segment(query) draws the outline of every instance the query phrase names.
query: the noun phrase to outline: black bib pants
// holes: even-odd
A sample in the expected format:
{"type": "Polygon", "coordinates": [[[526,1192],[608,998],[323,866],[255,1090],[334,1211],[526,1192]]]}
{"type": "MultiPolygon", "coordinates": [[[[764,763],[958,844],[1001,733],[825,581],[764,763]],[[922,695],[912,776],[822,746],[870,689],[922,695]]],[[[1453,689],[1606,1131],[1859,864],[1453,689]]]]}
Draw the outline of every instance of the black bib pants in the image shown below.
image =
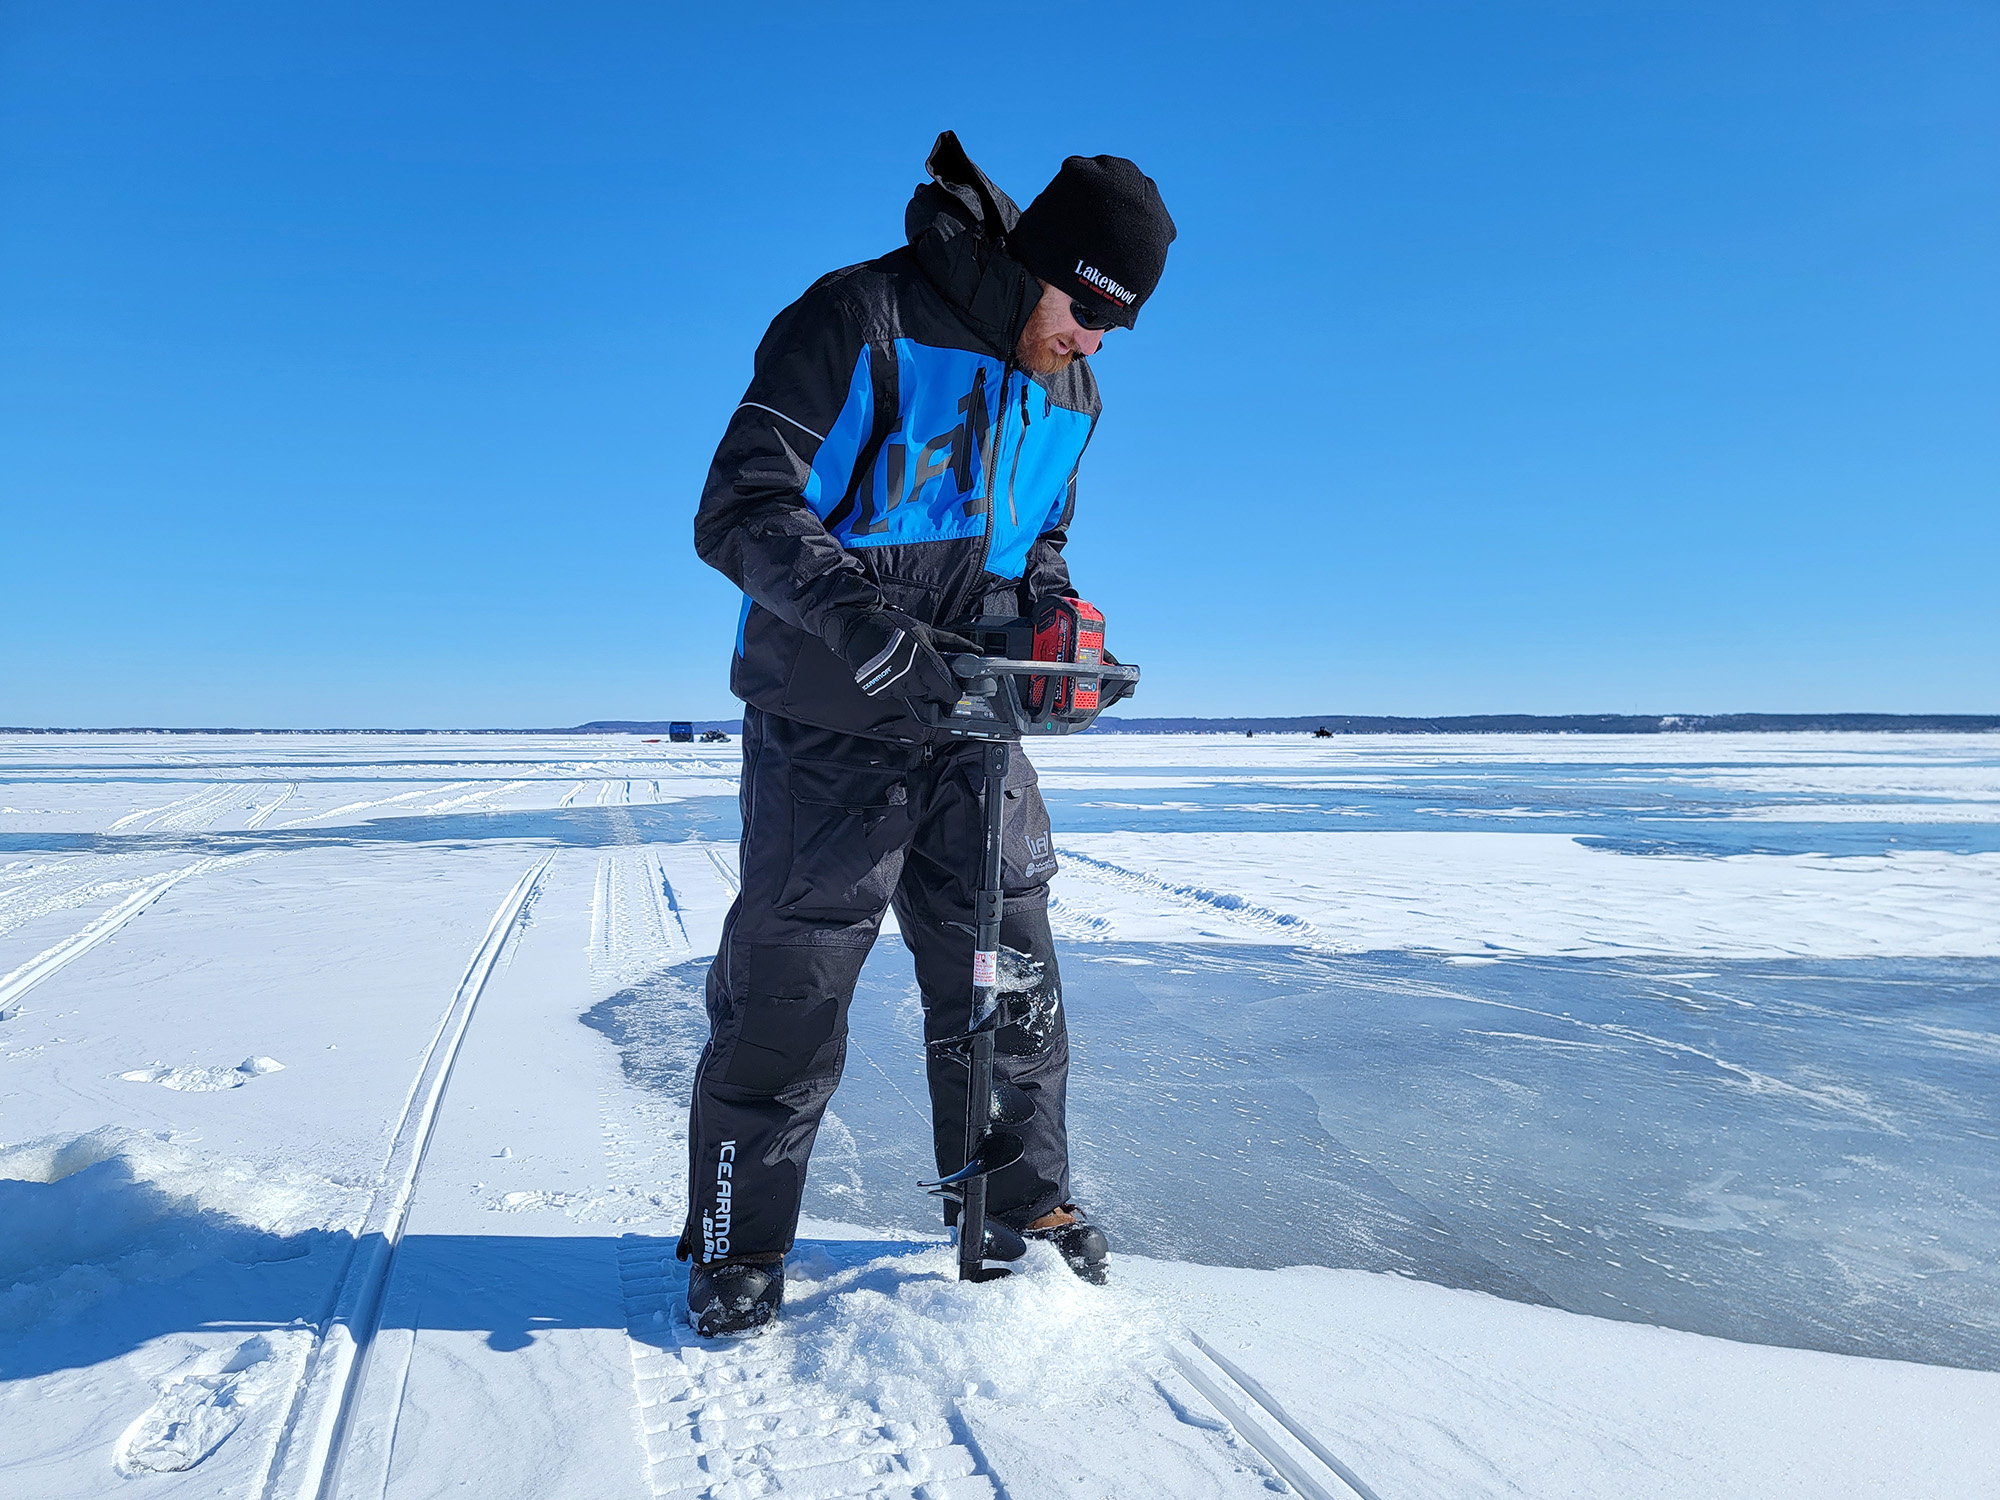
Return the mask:
{"type": "MultiPolygon", "coordinates": [[[[973,900],[981,849],[981,746],[957,739],[927,749],[821,730],[746,706],[743,736],[741,890],[726,919],[705,992],[711,1033],[697,1066],[689,1123],[690,1207],[680,1255],[710,1262],[791,1249],[812,1145],[845,1061],[848,1009],[859,973],[892,900],[920,982],[927,1040],[962,1032],[970,1022],[973,900]]],[[[989,1213],[1019,1228],[1070,1198],[1064,1103],[1069,1049],[1047,912],[1047,882],[1056,869],[1048,817],[1030,760],[1016,749],[1005,793],[1002,943],[1042,965],[1038,982],[1014,999],[1018,1021],[996,1035],[995,1075],[1036,1097],[1023,1160],[989,1178],[989,1213]]],[[[937,1168],[947,1174],[963,1164],[967,1063],[962,1050],[932,1054],[927,1064],[937,1168]]]]}

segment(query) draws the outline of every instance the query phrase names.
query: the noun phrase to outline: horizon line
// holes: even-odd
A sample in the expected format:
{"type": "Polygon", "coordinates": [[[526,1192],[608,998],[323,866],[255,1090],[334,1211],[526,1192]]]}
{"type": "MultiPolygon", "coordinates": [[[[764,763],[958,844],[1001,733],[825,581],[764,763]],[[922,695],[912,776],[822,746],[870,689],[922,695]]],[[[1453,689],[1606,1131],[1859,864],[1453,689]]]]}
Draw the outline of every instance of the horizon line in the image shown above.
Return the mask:
{"type": "MultiPolygon", "coordinates": [[[[1753,712],[1641,714],[1599,713],[1545,714],[1503,713],[1428,715],[1168,715],[1101,718],[1089,732],[1116,733],[1286,732],[1344,734],[1369,733],[1530,733],[1563,730],[1603,733],[1742,732],[1987,732],[2000,730],[2000,714],[1839,712],[1805,713],[1753,712]]],[[[562,727],[291,727],[156,725],[92,726],[0,726],[0,734],[25,735],[203,734],[216,735],[666,735],[679,723],[698,733],[711,730],[742,731],[741,717],[679,721],[603,719],[562,727]]]]}

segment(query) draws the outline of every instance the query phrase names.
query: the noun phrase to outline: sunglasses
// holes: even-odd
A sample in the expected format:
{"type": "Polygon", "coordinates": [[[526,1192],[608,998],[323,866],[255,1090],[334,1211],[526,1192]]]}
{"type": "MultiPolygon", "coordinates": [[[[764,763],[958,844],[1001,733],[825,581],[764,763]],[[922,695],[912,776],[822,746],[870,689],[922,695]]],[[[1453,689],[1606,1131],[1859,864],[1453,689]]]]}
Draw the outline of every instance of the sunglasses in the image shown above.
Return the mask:
{"type": "Polygon", "coordinates": [[[1072,299],[1070,308],[1073,319],[1081,328],[1090,331],[1106,331],[1118,326],[1110,315],[1072,299]]]}

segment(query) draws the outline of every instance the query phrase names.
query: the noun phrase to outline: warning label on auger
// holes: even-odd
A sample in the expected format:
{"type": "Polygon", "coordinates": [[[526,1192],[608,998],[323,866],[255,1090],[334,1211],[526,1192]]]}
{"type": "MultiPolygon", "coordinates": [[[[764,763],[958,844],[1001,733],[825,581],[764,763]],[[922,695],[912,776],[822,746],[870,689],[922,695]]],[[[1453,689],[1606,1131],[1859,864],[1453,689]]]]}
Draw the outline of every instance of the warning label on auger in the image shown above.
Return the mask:
{"type": "Polygon", "coordinates": [[[997,951],[975,951],[973,958],[973,984],[977,987],[993,987],[997,985],[997,951]]]}

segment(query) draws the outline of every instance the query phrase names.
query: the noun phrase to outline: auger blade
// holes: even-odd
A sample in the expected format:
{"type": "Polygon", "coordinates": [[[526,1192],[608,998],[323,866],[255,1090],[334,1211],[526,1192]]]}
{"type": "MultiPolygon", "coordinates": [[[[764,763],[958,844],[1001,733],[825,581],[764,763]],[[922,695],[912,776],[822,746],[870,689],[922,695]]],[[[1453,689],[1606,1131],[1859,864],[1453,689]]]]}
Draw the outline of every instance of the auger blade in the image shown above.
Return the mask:
{"type": "Polygon", "coordinates": [[[924,1181],[920,1185],[931,1188],[945,1187],[987,1175],[1018,1162],[1025,1154],[1025,1146],[1020,1137],[1005,1131],[994,1131],[987,1136],[971,1160],[957,1172],[933,1181],[924,1181]]]}
{"type": "Polygon", "coordinates": [[[1025,1123],[1033,1117],[1036,1108],[1033,1096],[1017,1086],[1003,1082],[995,1082],[988,1119],[994,1124],[1011,1126],[1025,1123]]]}
{"type": "Polygon", "coordinates": [[[1007,1261],[1017,1260],[1025,1254],[1026,1244],[1022,1236],[1004,1223],[989,1219],[985,1227],[984,1246],[984,1258],[1007,1261]]]}
{"type": "Polygon", "coordinates": [[[974,1016],[971,1027],[966,1031],[925,1042],[927,1052],[941,1052],[970,1047],[975,1037],[1004,1028],[1014,1018],[1014,1008],[1005,994],[997,994],[992,1009],[974,1016]]]}

